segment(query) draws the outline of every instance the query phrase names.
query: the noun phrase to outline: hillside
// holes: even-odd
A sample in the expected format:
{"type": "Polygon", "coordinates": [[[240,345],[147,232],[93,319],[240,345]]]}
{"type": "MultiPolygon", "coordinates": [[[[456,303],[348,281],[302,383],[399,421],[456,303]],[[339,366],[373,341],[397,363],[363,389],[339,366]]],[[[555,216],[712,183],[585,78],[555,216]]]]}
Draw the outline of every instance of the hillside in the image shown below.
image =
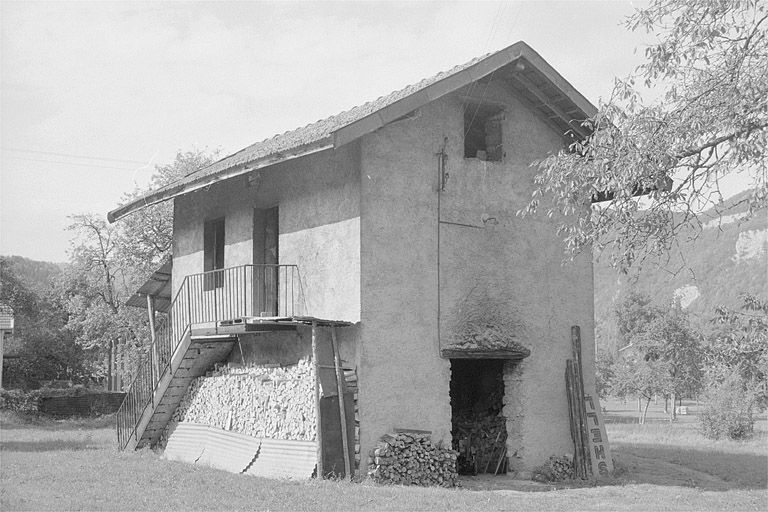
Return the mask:
{"type": "Polygon", "coordinates": [[[66,265],[48,262],[32,260],[21,256],[12,255],[14,256],[0,256],[10,264],[13,274],[17,276],[28,288],[38,292],[43,292],[50,289],[52,281],[62,272],[66,265]]]}
{"type": "Polygon", "coordinates": [[[739,308],[739,295],[746,292],[766,297],[768,293],[768,214],[764,210],[745,220],[746,203],[730,209],[721,217],[718,213],[748,196],[748,190],[701,214],[703,229],[695,239],[681,240],[679,253],[672,256],[669,262],[651,262],[625,276],[620,276],[604,262],[595,261],[595,313],[598,330],[598,342],[607,347],[613,344],[613,317],[614,301],[631,288],[649,295],[659,304],[667,303],[674,297],[680,300],[682,306],[689,310],[694,321],[703,326],[711,318],[717,305],[739,308]]]}

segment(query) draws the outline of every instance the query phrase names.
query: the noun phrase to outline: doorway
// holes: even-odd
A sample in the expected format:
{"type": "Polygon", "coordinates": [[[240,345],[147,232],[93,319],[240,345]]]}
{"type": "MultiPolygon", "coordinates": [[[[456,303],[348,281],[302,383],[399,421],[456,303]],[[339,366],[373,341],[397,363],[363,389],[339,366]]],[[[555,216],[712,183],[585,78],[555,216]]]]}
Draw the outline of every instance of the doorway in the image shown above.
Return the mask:
{"type": "Polygon", "coordinates": [[[278,207],[264,209],[254,209],[253,226],[253,257],[254,269],[253,284],[254,316],[275,316],[279,315],[278,298],[279,274],[278,270],[279,256],[279,222],[278,207]]]}
{"type": "Polygon", "coordinates": [[[504,359],[451,359],[450,397],[452,413],[452,429],[453,449],[459,452],[458,469],[460,474],[470,474],[474,475],[479,473],[504,474],[507,470],[506,438],[506,420],[503,415],[504,395],[504,359]]]}

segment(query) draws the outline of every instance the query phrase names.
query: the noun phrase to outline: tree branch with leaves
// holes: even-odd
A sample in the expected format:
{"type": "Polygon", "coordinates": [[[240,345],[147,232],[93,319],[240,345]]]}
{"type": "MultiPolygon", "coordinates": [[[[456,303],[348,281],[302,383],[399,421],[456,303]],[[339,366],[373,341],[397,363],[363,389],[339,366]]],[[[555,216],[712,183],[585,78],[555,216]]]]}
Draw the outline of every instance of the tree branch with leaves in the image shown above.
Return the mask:
{"type": "Polygon", "coordinates": [[[750,177],[753,193],[750,200],[750,214],[768,206],[768,9],[763,1],[711,0],[688,2],[681,0],[655,0],[626,20],[630,30],[647,30],[659,39],[645,50],[646,61],[628,78],[616,81],[612,97],[601,105],[597,114],[583,123],[592,134],[562,151],[535,163],[539,172],[535,179],[537,187],[528,206],[519,213],[526,216],[542,210],[549,216],[559,218],[559,229],[570,257],[590,248],[608,255],[613,266],[624,270],[645,257],[669,254],[680,236],[695,237],[703,229],[697,213],[721,201],[720,181],[725,177],[742,171],[750,177]],[[660,93],[657,101],[644,104],[637,83],[660,93]],[[590,206],[592,197],[602,193],[613,197],[609,204],[590,206]],[[638,199],[638,191],[650,192],[638,199]]]}

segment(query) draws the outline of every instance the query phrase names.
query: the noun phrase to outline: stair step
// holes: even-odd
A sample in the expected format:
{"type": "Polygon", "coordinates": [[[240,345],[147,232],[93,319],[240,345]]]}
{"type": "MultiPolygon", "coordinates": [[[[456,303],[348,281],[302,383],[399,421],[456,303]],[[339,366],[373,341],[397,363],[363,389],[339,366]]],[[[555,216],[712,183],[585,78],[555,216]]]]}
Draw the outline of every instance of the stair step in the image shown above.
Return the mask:
{"type": "Polygon", "coordinates": [[[211,343],[193,343],[187,331],[184,339],[180,342],[176,353],[172,359],[171,366],[172,375],[167,373],[162,376],[154,392],[155,398],[153,403],[157,404],[155,408],[148,407],[139,420],[136,433],[138,438],[136,448],[156,443],[162,433],[192,381],[198,377],[203,375],[216,363],[220,362],[226,358],[234,345],[234,341],[230,341],[211,343]]]}

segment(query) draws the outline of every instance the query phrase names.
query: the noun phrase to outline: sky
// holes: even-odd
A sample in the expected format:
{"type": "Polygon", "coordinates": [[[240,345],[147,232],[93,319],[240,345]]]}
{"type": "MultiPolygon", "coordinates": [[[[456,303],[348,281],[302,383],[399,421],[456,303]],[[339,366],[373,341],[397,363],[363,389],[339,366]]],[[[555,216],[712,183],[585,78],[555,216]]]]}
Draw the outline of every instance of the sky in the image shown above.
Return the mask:
{"type": "Polygon", "coordinates": [[[628,32],[622,23],[639,3],[624,1],[573,1],[455,2],[94,2],[59,2],[49,3],[0,1],[0,254],[15,254],[39,260],[66,261],[71,233],[66,230],[70,215],[91,212],[104,216],[118,205],[124,193],[146,185],[156,166],[170,163],[178,151],[219,149],[224,156],[255,142],[342,111],[523,39],[595,105],[610,95],[615,76],[626,76],[641,60],[643,46],[651,41],[650,35],[628,32]]]}

